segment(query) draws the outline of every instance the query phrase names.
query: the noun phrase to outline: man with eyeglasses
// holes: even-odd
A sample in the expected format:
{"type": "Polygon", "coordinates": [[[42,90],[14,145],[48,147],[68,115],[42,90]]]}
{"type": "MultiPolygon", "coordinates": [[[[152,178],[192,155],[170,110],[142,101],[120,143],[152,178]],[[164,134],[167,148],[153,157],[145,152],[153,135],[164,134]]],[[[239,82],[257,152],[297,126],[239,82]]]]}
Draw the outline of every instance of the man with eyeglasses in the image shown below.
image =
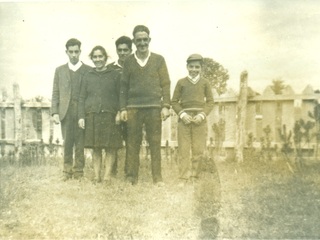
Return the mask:
{"type": "Polygon", "coordinates": [[[149,29],[143,25],[137,25],[133,31],[133,42],[137,49],[135,53],[127,57],[124,63],[121,84],[120,102],[121,116],[122,121],[127,121],[127,141],[128,145],[127,150],[127,156],[128,170],[126,175],[127,181],[134,185],[138,182],[139,162],[139,155],[142,138],[142,132],[143,124],[145,125],[146,137],[149,144],[151,156],[151,164],[153,183],[159,186],[164,186],[161,171],[161,135],[162,121],[166,120],[170,115],[169,109],[170,107],[170,80],[165,60],[161,55],[149,51],[149,44],[151,40],[149,29]]]}
{"type": "Polygon", "coordinates": [[[53,86],[51,113],[55,124],[61,123],[62,136],[64,140],[64,152],[63,181],[73,178],[76,179],[80,179],[83,177],[84,159],[84,154],[83,129],[79,128],[78,123],[78,102],[81,84],[83,76],[91,69],[91,67],[82,63],[79,59],[81,52],[81,43],[79,40],[72,38],[67,41],[66,46],[66,53],[69,59],[68,63],[58,67],[55,71],[53,86]],[[75,148],[75,154],[72,153],[75,148]],[[73,154],[75,157],[73,160],[73,154]]]}

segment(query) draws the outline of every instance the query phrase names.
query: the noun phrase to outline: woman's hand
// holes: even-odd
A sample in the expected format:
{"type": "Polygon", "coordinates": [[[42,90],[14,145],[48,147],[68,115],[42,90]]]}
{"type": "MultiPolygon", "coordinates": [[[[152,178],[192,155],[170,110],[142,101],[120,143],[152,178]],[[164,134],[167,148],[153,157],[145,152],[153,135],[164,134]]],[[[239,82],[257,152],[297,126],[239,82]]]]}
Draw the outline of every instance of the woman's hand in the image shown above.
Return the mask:
{"type": "Polygon", "coordinates": [[[162,121],[164,121],[170,116],[170,112],[168,108],[167,107],[163,107],[161,111],[161,117],[162,121]]]}
{"type": "Polygon", "coordinates": [[[55,124],[59,124],[60,123],[60,119],[58,114],[54,114],[53,116],[53,120],[55,124]]]}

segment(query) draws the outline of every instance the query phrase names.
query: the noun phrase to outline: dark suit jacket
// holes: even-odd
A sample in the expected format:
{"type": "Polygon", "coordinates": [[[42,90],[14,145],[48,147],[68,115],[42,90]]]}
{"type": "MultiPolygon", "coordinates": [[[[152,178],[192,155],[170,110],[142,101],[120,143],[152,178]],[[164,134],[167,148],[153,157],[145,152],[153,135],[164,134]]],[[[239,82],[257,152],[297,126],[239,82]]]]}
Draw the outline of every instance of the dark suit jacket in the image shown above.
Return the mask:
{"type": "MultiPolygon", "coordinates": [[[[64,65],[58,67],[55,71],[53,87],[52,96],[51,114],[59,114],[60,121],[62,121],[66,115],[69,105],[71,98],[71,82],[69,69],[68,64],[64,64],[64,65]]],[[[80,78],[78,82],[79,84],[80,85],[76,87],[80,89],[83,76],[92,68],[90,66],[83,64],[78,70],[80,74],[80,78]]],[[[79,92],[81,91],[76,91],[79,92]]]]}

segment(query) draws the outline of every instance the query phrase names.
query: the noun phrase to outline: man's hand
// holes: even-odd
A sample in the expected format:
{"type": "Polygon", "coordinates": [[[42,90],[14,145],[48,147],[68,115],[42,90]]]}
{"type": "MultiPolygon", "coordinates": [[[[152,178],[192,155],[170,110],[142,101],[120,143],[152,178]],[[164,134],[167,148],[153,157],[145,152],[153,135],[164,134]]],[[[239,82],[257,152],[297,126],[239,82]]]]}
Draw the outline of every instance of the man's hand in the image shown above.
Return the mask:
{"type": "Polygon", "coordinates": [[[183,120],[184,124],[190,124],[193,120],[192,116],[191,116],[188,114],[184,114],[183,118],[182,116],[182,122],[183,120]]]}
{"type": "Polygon", "coordinates": [[[116,125],[119,125],[121,121],[121,116],[120,112],[117,112],[117,114],[115,120],[116,125]]]}
{"type": "Polygon", "coordinates": [[[168,108],[167,107],[163,107],[161,111],[161,117],[162,121],[164,121],[170,116],[170,112],[168,108]]]}
{"type": "Polygon", "coordinates": [[[204,120],[202,116],[199,114],[198,114],[193,118],[193,122],[198,125],[199,124],[204,120]]]}
{"type": "Polygon", "coordinates": [[[121,110],[121,121],[127,122],[125,121],[129,120],[127,118],[127,110],[123,110],[122,112],[121,110]]]}
{"type": "Polygon", "coordinates": [[[59,124],[60,123],[60,119],[58,114],[54,114],[53,116],[53,120],[55,124],[59,124]]]}
{"type": "Polygon", "coordinates": [[[85,129],[85,120],[83,119],[79,119],[78,124],[80,128],[85,129]]]}

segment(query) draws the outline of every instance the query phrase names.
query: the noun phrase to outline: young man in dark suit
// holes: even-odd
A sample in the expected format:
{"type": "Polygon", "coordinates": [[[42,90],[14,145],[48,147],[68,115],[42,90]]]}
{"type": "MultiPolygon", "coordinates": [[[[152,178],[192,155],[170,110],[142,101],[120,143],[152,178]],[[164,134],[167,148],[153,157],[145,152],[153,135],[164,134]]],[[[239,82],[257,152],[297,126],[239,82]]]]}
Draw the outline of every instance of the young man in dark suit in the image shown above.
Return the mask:
{"type": "Polygon", "coordinates": [[[78,112],[77,114],[79,96],[82,78],[91,68],[91,67],[82,63],[79,59],[81,52],[81,43],[79,40],[72,38],[67,41],[66,46],[66,53],[69,59],[69,62],[56,68],[54,78],[52,96],[52,100],[51,113],[55,124],[61,123],[61,129],[64,142],[64,155],[63,180],[65,181],[73,177],[76,179],[82,178],[84,165],[84,156],[83,129],[79,128],[78,123],[78,112]],[[75,157],[73,160],[73,150],[75,147],[75,157]]]}

